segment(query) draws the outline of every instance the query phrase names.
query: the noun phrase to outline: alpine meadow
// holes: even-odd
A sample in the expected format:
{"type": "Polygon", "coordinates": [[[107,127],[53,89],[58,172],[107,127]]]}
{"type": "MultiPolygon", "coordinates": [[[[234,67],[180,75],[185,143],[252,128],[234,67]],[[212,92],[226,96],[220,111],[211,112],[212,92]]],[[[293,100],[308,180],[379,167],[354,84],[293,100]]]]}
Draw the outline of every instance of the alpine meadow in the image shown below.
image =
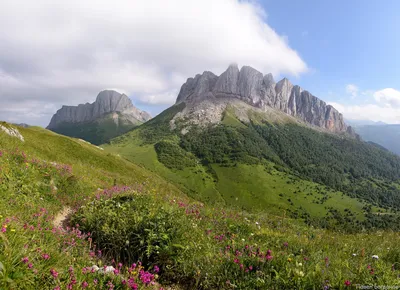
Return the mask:
{"type": "Polygon", "coordinates": [[[398,51],[392,49],[400,39],[395,32],[400,4],[379,4],[372,10],[365,2],[311,3],[303,0],[283,6],[275,1],[158,1],[59,1],[55,3],[5,0],[0,6],[0,39],[5,48],[0,54],[0,290],[39,289],[175,290],[242,289],[305,290],[324,289],[400,289],[400,158],[397,146],[400,103],[400,91],[395,90],[398,51]],[[366,34],[380,42],[379,47],[365,40],[366,34]],[[389,36],[384,27],[391,27],[389,36]]]}

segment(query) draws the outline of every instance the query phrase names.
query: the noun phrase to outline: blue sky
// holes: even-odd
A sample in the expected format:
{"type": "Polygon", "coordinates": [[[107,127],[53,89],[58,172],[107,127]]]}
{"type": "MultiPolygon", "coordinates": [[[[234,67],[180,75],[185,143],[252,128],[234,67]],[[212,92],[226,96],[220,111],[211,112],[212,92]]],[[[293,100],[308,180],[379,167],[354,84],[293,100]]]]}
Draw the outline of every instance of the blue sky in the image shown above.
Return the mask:
{"type": "MultiPolygon", "coordinates": [[[[359,0],[345,1],[341,0],[331,1],[306,0],[298,1],[278,1],[266,0],[261,2],[267,13],[267,23],[281,35],[286,35],[290,46],[297,51],[308,66],[310,71],[301,75],[295,82],[308,90],[323,100],[338,103],[348,107],[375,104],[374,92],[387,88],[400,89],[400,50],[400,18],[398,13],[400,9],[400,1],[376,1],[372,0],[364,1],[359,0]],[[354,96],[345,89],[350,84],[358,87],[358,92],[354,96]]],[[[379,115],[382,110],[377,110],[375,119],[386,119],[387,116],[379,115]]],[[[358,116],[349,114],[349,118],[358,116]]]]}
{"type": "Polygon", "coordinates": [[[400,123],[400,60],[398,56],[400,44],[400,16],[400,1],[350,0],[296,0],[288,1],[268,0],[250,1],[228,0],[116,0],[116,3],[105,0],[60,0],[57,6],[46,0],[27,1],[21,0],[0,1],[0,34],[0,101],[0,120],[46,126],[55,112],[63,105],[74,105],[93,101],[101,90],[114,89],[129,96],[138,107],[147,110],[154,116],[174,103],[181,85],[190,77],[208,70],[220,75],[233,61],[240,66],[249,65],[264,73],[272,72],[277,79],[287,77],[294,83],[337,108],[346,118],[400,123]]]}

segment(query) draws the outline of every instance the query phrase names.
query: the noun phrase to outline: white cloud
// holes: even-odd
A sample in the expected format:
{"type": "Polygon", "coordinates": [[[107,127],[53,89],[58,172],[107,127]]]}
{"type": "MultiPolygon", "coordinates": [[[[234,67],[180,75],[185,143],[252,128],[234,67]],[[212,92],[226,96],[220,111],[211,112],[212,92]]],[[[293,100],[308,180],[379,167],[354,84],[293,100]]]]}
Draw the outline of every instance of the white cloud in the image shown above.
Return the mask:
{"type": "Polygon", "coordinates": [[[358,95],[359,89],[356,85],[352,84],[348,84],[347,86],[346,84],[346,93],[350,94],[352,97],[353,98],[354,98],[358,95]]]}
{"type": "MultiPolygon", "coordinates": [[[[207,69],[219,74],[232,62],[251,66],[265,73],[298,75],[307,70],[307,66],[296,52],[289,47],[283,36],[278,35],[265,21],[265,12],[254,1],[222,0],[169,0],[121,0],[117,1],[99,0],[80,1],[76,0],[54,2],[43,0],[32,1],[16,0],[5,0],[0,2],[0,100],[23,106],[25,102],[48,103],[57,107],[63,104],[75,104],[94,100],[100,89],[117,88],[151,104],[174,103],[172,95],[178,91],[183,80],[207,69]]],[[[41,106],[30,106],[36,115],[51,117],[48,111],[40,110],[41,106]]],[[[22,122],[37,122],[20,114],[22,122]]],[[[5,115],[0,113],[0,119],[5,115]]]]}
{"type": "Polygon", "coordinates": [[[328,103],[331,105],[344,115],[345,118],[355,120],[369,120],[377,122],[378,121],[382,121],[386,123],[391,123],[395,124],[400,123],[400,110],[394,107],[382,106],[378,104],[371,104],[351,105],[347,105],[334,102],[328,103]]]}
{"type": "Polygon", "coordinates": [[[375,99],[378,103],[383,105],[387,107],[391,107],[398,108],[400,107],[400,91],[398,91],[392,88],[388,88],[381,90],[374,93],[373,95],[375,99]]]}

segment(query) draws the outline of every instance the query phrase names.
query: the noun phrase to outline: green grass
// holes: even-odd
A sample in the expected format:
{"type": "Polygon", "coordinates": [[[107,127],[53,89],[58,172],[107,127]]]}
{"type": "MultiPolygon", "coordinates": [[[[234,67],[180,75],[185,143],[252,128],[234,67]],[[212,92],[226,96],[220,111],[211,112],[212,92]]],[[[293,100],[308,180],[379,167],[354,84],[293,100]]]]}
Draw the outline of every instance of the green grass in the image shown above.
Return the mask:
{"type": "Polygon", "coordinates": [[[4,201],[0,205],[0,289],[65,289],[70,285],[75,289],[95,289],[109,289],[111,284],[116,289],[129,289],[122,281],[133,277],[139,289],[148,289],[140,279],[140,269],[154,273],[156,264],[161,270],[153,279],[162,284],[153,285],[155,289],[165,285],[177,285],[184,289],[320,289],[327,285],[332,289],[347,289],[346,280],[353,285],[383,285],[400,286],[400,251],[396,246],[400,241],[398,233],[389,231],[349,234],[309,227],[298,220],[292,219],[276,208],[289,209],[291,205],[286,200],[288,195],[296,207],[300,205],[316,215],[323,214],[320,207],[330,204],[340,210],[348,207],[355,211],[359,210],[362,204],[322,186],[276,170],[271,166],[237,164],[235,168],[212,164],[211,168],[199,167],[197,172],[170,170],[158,161],[153,145],[135,146],[136,150],[121,145],[113,151],[131,155],[131,159],[182,182],[181,186],[200,187],[202,183],[193,176],[210,176],[209,189],[218,190],[228,205],[211,201],[203,204],[188,198],[175,187],[155,174],[92,145],[38,128],[19,129],[25,138],[25,143],[0,132],[0,198],[4,201]],[[54,228],[53,219],[66,204],[75,207],[72,226],[80,228],[65,231],[54,228]],[[88,271],[86,267],[110,265],[113,258],[122,264],[120,273],[104,275],[88,271]],[[269,210],[248,210],[235,205],[236,198],[249,209],[261,208],[264,203],[269,205],[269,210]],[[330,196],[323,205],[315,205],[310,201],[326,194],[330,196]],[[120,186],[111,188],[115,179],[132,187],[128,188],[120,186]],[[131,263],[139,260],[144,263],[139,268],[129,269],[131,263]],[[379,255],[378,261],[371,255],[379,255]]]}
{"type": "Polygon", "coordinates": [[[281,214],[285,210],[295,210],[301,208],[314,217],[324,217],[327,213],[326,207],[333,207],[343,212],[346,208],[357,214],[361,218],[363,203],[337,192],[328,189],[324,186],[308,181],[302,180],[296,177],[276,170],[262,165],[249,165],[239,164],[234,167],[224,167],[217,165],[212,165],[218,176],[217,188],[227,203],[239,207],[243,207],[247,210],[266,211],[277,214],[281,214]],[[316,203],[326,197],[327,199],[322,204],[316,203]]]}

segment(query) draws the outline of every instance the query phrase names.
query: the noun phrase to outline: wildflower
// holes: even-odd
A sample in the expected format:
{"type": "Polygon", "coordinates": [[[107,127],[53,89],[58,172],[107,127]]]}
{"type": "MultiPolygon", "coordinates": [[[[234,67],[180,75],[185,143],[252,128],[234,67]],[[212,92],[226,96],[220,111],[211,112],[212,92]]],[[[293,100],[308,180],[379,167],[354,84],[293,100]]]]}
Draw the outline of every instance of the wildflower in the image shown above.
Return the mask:
{"type": "Polygon", "coordinates": [[[33,264],[31,263],[29,263],[28,266],[29,269],[32,269],[33,268],[33,264]]]}
{"type": "Polygon", "coordinates": [[[28,257],[24,257],[23,259],[22,257],[22,262],[25,264],[29,262],[29,261],[28,257]]]}
{"type": "Polygon", "coordinates": [[[293,259],[289,257],[287,260],[289,262],[293,261],[291,260],[293,259]]]}
{"type": "Polygon", "coordinates": [[[1,230],[2,233],[5,233],[7,230],[5,226],[3,226],[1,230]]]}
{"type": "Polygon", "coordinates": [[[54,290],[61,290],[60,286],[58,286],[53,289],[54,290]]]}
{"type": "Polygon", "coordinates": [[[353,258],[354,257],[358,255],[355,253],[352,254],[353,258]]]}
{"type": "Polygon", "coordinates": [[[345,286],[350,286],[351,284],[352,283],[348,280],[347,280],[344,282],[345,286]]]}
{"type": "Polygon", "coordinates": [[[372,259],[378,260],[379,259],[378,255],[374,255],[373,254],[372,259]]]}
{"type": "Polygon", "coordinates": [[[270,249],[268,251],[267,249],[266,258],[268,261],[269,261],[273,259],[272,252],[270,249]]]}
{"type": "Polygon", "coordinates": [[[57,278],[59,274],[55,269],[51,269],[50,272],[54,279],[55,278],[56,279],[57,278]]]}
{"type": "Polygon", "coordinates": [[[114,289],[115,286],[114,285],[111,281],[108,281],[107,286],[108,286],[108,290],[110,290],[114,289]]]}
{"type": "Polygon", "coordinates": [[[155,273],[159,273],[160,270],[158,266],[156,264],[154,267],[154,271],[155,273]]]}
{"type": "Polygon", "coordinates": [[[282,245],[286,248],[288,247],[288,242],[286,242],[282,245]]]}
{"type": "Polygon", "coordinates": [[[88,287],[89,286],[88,282],[84,281],[83,283],[82,281],[81,287],[84,289],[88,287]]]}

